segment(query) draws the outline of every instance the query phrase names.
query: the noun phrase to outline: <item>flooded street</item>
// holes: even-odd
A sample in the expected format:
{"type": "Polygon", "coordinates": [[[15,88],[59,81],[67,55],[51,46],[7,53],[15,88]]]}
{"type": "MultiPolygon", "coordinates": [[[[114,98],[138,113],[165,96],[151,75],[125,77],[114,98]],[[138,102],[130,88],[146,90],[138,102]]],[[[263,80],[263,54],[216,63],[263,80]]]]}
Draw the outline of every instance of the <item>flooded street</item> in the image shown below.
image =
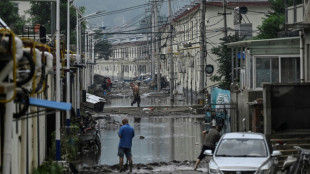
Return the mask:
{"type": "MultiPolygon", "coordinates": [[[[152,97],[152,94],[158,94],[155,92],[149,92],[151,93],[146,93],[141,95],[141,107],[158,106],[172,106],[170,105],[179,106],[184,106],[193,104],[193,102],[191,98],[187,98],[183,96],[175,96],[174,101],[172,104],[169,97],[152,97]]],[[[107,102],[105,106],[106,107],[128,107],[132,101],[133,99],[133,97],[129,97],[128,95],[122,96],[123,95],[118,95],[120,96],[114,95],[118,97],[114,98],[108,98],[107,102]]],[[[136,105],[137,104],[133,105],[136,106],[136,105]]]]}
{"type": "MultiPolygon", "coordinates": [[[[193,114],[191,106],[193,102],[193,98],[188,96],[176,95],[173,103],[171,103],[169,95],[165,92],[154,92],[150,91],[142,93],[140,108],[137,107],[137,104],[131,105],[133,98],[126,90],[106,96],[107,103],[105,104],[103,113],[97,113],[106,119],[100,119],[100,128],[101,152],[96,155],[90,152],[82,153],[78,167],[87,173],[119,173],[118,170],[119,157],[117,155],[119,139],[118,132],[120,125],[122,119],[126,117],[129,121],[129,124],[135,129],[135,136],[133,139],[132,151],[133,157],[133,173],[197,173],[197,171],[193,171],[194,163],[201,150],[202,142],[201,132],[205,129],[205,125],[201,123],[205,121],[205,114],[193,114]]],[[[198,173],[207,172],[206,162],[204,161],[199,169],[198,173]]]]}
{"type": "MultiPolygon", "coordinates": [[[[133,159],[135,164],[139,163],[144,164],[158,162],[169,162],[174,160],[179,161],[186,161],[184,160],[194,161],[200,152],[201,148],[201,131],[204,129],[201,123],[205,117],[201,116],[185,117],[174,116],[164,117],[151,117],[139,118],[129,117],[129,123],[135,130],[135,136],[133,140],[133,148],[132,146],[133,159]]],[[[119,141],[119,137],[117,136],[118,128],[116,127],[103,127],[101,130],[101,141],[102,147],[101,154],[97,158],[92,155],[84,155],[82,160],[83,167],[89,166],[108,165],[113,165],[118,164],[117,148],[119,141]]],[[[120,122],[127,115],[111,115],[112,119],[120,122]]]]}

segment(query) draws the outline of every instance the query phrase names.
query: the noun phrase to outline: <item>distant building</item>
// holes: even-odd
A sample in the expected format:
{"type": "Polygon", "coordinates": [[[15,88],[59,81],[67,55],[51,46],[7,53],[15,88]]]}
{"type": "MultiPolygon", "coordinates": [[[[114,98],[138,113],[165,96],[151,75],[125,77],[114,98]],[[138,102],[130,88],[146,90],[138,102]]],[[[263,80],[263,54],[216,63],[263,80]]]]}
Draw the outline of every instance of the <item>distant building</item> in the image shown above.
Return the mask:
{"type": "Polygon", "coordinates": [[[108,60],[101,59],[97,59],[95,67],[94,73],[99,75],[108,76],[112,78],[112,80],[120,80],[118,81],[127,80],[131,80],[140,74],[149,73],[151,72],[151,61],[149,53],[150,45],[145,36],[141,35],[132,35],[134,36],[114,37],[109,39],[109,41],[112,45],[112,53],[108,60]]]}

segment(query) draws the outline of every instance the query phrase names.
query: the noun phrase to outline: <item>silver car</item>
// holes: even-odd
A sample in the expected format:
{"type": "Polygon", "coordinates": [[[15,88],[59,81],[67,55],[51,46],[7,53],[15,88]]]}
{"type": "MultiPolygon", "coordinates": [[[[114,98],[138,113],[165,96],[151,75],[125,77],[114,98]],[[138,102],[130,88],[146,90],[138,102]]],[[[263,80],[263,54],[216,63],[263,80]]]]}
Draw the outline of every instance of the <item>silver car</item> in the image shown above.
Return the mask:
{"type": "Polygon", "coordinates": [[[281,156],[281,151],[272,151],[272,148],[269,142],[266,138],[264,134],[247,132],[245,133],[237,132],[239,133],[227,133],[222,136],[213,154],[211,150],[207,150],[203,153],[206,155],[213,156],[209,163],[209,173],[212,174],[276,174],[277,157],[281,156]]]}

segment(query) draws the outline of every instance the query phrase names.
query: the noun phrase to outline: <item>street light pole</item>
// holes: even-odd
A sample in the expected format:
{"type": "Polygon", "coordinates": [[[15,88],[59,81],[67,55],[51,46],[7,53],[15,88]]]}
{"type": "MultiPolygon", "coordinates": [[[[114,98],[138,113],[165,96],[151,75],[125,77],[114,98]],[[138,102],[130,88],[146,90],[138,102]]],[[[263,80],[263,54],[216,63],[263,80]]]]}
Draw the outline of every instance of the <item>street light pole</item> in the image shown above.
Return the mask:
{"type": "MultiPolygon", "coordinates": [[[[67,65],[66,67],[67,71],[66,76],[67,76],[66,81],[66,87],[67,85],[66,94],[66,99],[67,103],[70,103],[70,71],[70,0],[68,0],[67,3],[68,3],[67,6],[67,63],[66,61],[67,65]]],[[[66,112],[66,116],[68,129],[69,129],[70,123],[70,112],[68,109],[66,112]]]]}
{"type": "MultiPolygon", "coordinates": [[[[57,0],[56,3],[56,101],[59,102],[60,102],[60,0],[57,0]]],[[[55,126],[56,132],[56,161],[59,161],[61,158],[61,151],[60,132],[60,111],[58,110],[56,110],[56,128],[55,126]]]]}
{"type": "Polygon", "coordinates": [[[172,44],[173,40],[172,36],[173,28],[172,21],[173,23],[172,15],[172,11],[171,0],[169,0],[169,18],[170,24],[169,28],[170,26],[169,35],[170,33],[169,43],[168,52],[170,64],[170,69],[169,67],[170,73],[170,100],[173,101],[174,101],[174,96],[173,92],[174,88],[174,72],[173,55],[173,46],[172,44]]]}
{"type": "MultiPolygon", "coordinates": [[[[80,62],[79,43],[79,13],[77,7],[76,9],[76,16],[77,14],[76,21],[77,21],[76,28],[76,37],[77,41],[76,50],[76,58],[78,66],[80,62]]],[[[78,118],[80,115],[80,71],[78,67],[77,69],[77,89],[76,93],[77,97],[77,104],[76,111],[78,118]]]]}
{"type": "Polygon", "coordinates": [[[105,39],[100,39],[96,40],[92,39],[92,48],[91,46],[92,54],[92,63],[91,68],[92,66],[91,77],[91,81],[92,79],[91,84],[95,83],[94,82],[94,70],[95,56],[95,46],[99,43],[105,39]]]}
{"type": "MultiPolygon", "coordinates": [[[[79,28],[82,21],[86,19],[91,16],[99,14],[105,11],[98,11],[87,15],[80,18],[79,19],[79,14],[82,15],[79,11],[77,7],[75,7],[76,9],[77,18],[76,31],[77,35],[76,33],[77,41],[76,52],[77,64],[81,63],[80,62],[81,52],[80,48],[81,50],[80,41],[81,43],[79,36],[81,36],[80,32],[80,28],[79,28]]],[[[80,71],[78,68],[77,73],[77,106],[77,116],[80,116],[80,82],[81,84],[80,75],[80,71]]],[[[86,80],[85,78],[84,80],[86,80]]]]}

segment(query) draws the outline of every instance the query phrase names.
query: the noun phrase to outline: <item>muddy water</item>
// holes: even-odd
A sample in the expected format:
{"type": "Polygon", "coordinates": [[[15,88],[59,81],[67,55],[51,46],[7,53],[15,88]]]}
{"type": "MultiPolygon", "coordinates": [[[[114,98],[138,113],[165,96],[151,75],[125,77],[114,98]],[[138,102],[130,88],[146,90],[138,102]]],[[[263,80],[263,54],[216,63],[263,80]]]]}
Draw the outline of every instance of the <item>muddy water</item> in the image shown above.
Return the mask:
{"type": "MultiPolygon", "coordinates": [[[[196,159],[201,149],[201,145],[202,141],[201,132],[204,128],[204,126],[200,124],[203,120],[203,115],[199,116],[181,117],[180,116],[158,117],[148,117],[139,119],[131,117],[129,117],[129,123],[135,130],[135,135],[133,142],[132,150],[134,163],[140,163],[145,164],[155,162],[168,162],[174,160],[181,161],[188,160],[192,161],[196,159]]],[[[111,165],[118,164],[118,160],[117,151],[119,139],[117,135],[118,127],[110,127],[112,126],[101,129],[101,140],[102,148],[101,153],[97,156],[87,153],[82,157],[81,166],[111,165]]],[[[121,121],[127,115],[112,115],[112,118],[117,121],[121,121]]]]}
{"type": "MultiPolygon", "coordinates": [[[[151,97],[152,93],[146,93],[141,95],[141,101],[140,105],[141,107],[154,106],[169,106],[173,105],[176,106],[180,106],[196,104],[197,102],[195,104],[196,99],[186,97],[186,96],[179,95],[175,96],[174,101],[175,102],[171,102],[169,97],[163,96],[165,97],[151,97]]],[[[119,97],[115,98],[108,99],[108,101],[105,106],[106,107],[126,107],[130,106],[131,102],[133,101],[133,97],[127,96],[117,96],[119,97]]],[[[137,104],[134,105],[137,106],[137,104]]]]}

